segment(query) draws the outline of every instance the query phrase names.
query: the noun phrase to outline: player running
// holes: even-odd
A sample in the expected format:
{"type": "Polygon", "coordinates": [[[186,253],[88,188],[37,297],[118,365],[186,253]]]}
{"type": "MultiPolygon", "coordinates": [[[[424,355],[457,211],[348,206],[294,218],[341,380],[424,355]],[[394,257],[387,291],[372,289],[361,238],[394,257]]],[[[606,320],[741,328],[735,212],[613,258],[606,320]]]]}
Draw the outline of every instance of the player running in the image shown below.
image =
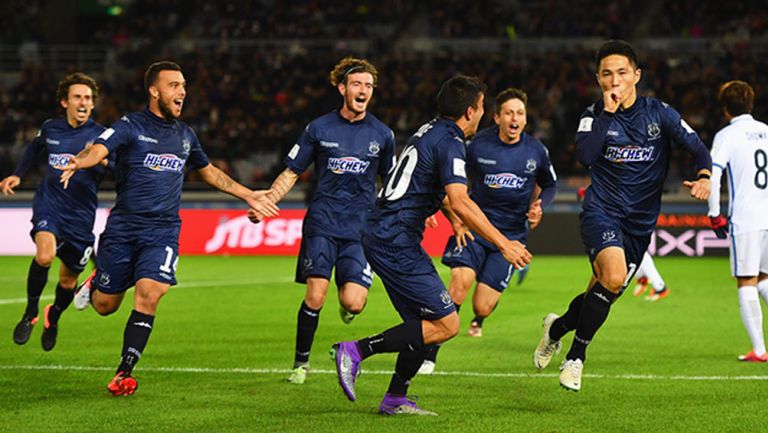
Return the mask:
{"type": "Polygon", "coordinates": [[[365,226],[362,239],[365,254],[373,269],[381,279],[394,306],[404,322],[375,336],[355,341],[340,342],[333,346],[339,384],[349,400],[356,401],[355,383],[363,360],[375,354],[397,352],[398,356],[389,387],[379,407],[380,413],[430,415],[435,413],[421,408],[406,396],[410,382],[424,360],[426,346],[444,342],[456,335],[459,329],[459,319],[452,300],[430,258],[421,246],[425,219],[437,211],[446,195],[453,210],[469,228],[496,246],[508,262],[520,268],[530,261],[530,254],[520,242],[509,240],[491,224],[477,205],[468,197],[465,163],[465,138],[473,136],[483,113],[485,85],[479,79],[459,75],[443,83],[437,97],[439,117],[422,126],[409,140],[379,194],[375,209],[365,226]]]}
{"type": "Polygon", "coordinates": [[[650,288],[649,292],[645,299],[649,301],[657,301],[664,298],[669,295],[670,291],[661,275],[657,269],[652,256],[646,250],[636,273],[636,285],[633,291],[633,296],[641,296],[644,292],[650,288]]]}
{"type": "Polygon", "coordinates": [[[95,238],[93,233],[98,187],[105,173],[104,167],[99,165],[79,173],[71,179],[70,186],[66,191],[59,182],[62,167],[68,163],[69,158],[91,144],[106,128],[94,121],[91,117],[99,91],[96,81],[88,75],[78,72],[66,76],[58,84],[57,99],[65,114],[63,118],[49,119],[42,124],[37,135],[26,148],[13,174],[0,181],[0,190],[6,196],[15,194],[13,190],[41,156],[46,154],[48,162],[44,177],[34,196],[31,236],[35,244],[35,256],[30,265],[27,280],[27,304],[21,320],[14,329],[13,341],[21,346],[27,342],[38,319],[39,299],[48,279],[48,272],[55,256],[61,260],[54,304],[46,305],[43,314],[44,325],[41,340],[43,349],[48,352],[56,346],[59,317],[71,303],[79,274],[83,271],[91,255],[95,238]]]}
{"type": "Polygon", "coordinates": [[[64,167],[61,180],[66,188],[79,170],[91,167],[110,154],[116,154],[116,180],[117,198],[100,239],[96,270],[78,289],[74,305],[79,309],[87,308],[89,302],[100,315],[109,315],[118,309],[128,288],[135,285],[134,306],[125,327],[121,357],[117,372],[107,388],[114,396],[134,394],[138,384],[132,372],[143,353],[153,327],[158,302],[171,286],[176,284],[175,274],[178,262],[178,240],[181,223],[179,210],[185,167],[197,171],[205,182],[213,187],[243,200],[252,206],[258,206],[269,216],[276,215],[277,208],[265,199],[266,191],[253,191],[236,182],[210,163],[195,134],[189,126],[179,120],[186,95],[186,81],[178,64],[167,61],[152,63],[145,72],[144,87],[148,97],[148,106],[145,110],[125,115],[97,138],[93,146],[81,152],[64,167]]]}
{"type": "Polygon", "coordinates": [[[314,163],[318,184],[303,223],[301,246],[297,262],[295,282],[306,285],[306,293],[298,311],[293,369],[287,380],[295,385],[304,383],[308,374],[310,353],[334,268],[341,316],[344,323],[348,323],[365,308],[369,288],[372,283],[373,273],[364,255],[359,236],[364,223],[375,202],[376,177],[384,178],[394,164],[395,154],[394,132],[367,110],[377,84],[378,73],[375,67],[366,60],[348,57],[341,60],[329,74],[331,84],[337,88],[343,100],[341,108],[313,120],[307,127],[284,161],[287,168],[274,180],[269,197],[277,204],[294,185],[301,174],[314,163]]]}
{"type": "MultiPolygon", "coordinates": [[[[489,221],[509,239],[526,244],[528,228],[534,229],[541,221],[542,207],[551,203],[556,193],[556,176],[546,148],[539,140],[524,132],[527,122],[527,94],[519,89],[509,88],[496,95],[494,119],[496,125],[479,132],[467,147],[467,163],[471,185],[471,197],[488,217],[489,221]]],[[[472,301],[475,316],[469,330],[470,336],[481,336],[483,320],[495,309],[500,297],[509,284],[516,269],[504,259],[497,247],[481,237],[475,238],[471,232],[467,233],[469,241],[460,239],[465,230],[460,221],[455,221],[455,231],[460,235],[449,238],[444,251],[442,262],[451,268],[449,291],[458,312],[472,284],[477,281],[472,301]]],[[[438,347],[434,346],[419,370],[419,374],[430,374],[434,368],[438,347]]]]}
{"type": "Polygon", "coordinates": [[[683,182],[697,200],[707,200],[710,190],[711,159],[706,147],[695,132],[672,107],[652,97],[638,97],[636,87],[641,75],[634,47],[623,41],[608,41],[599,48],[596,60],[598,68],[596,76],[604,97],[588,108],[580,120],[576,140],[579,159],[591,172],[591,184],[587,190],[580,217],[581,235],[592,265],[593,274],[586,291],[577,295],[561,317],[551,313],[545,317],[543,335],[534,353],[534,366],[544,369],[561,346],[560,339],[567,333],[575,329],[574,341],[561,367],[560,384],[566,389],[577,391],[581,388],[583,364],[586,359],[586,348],[607,318],[612,304],[622,293],[633,276],[650,242],[650,238],[660,212],[661,194],[667,172],[672,143],[682,146],[695,157],[697,180],[683,182]]]}
{"type": "Polygon", "coordinates": [[[748,83],[741,81],[730,81],[721,86],[718,97],[728,124],[715,135],[711,154],[713,162],[712,192],[710,196],[708,213],[714,230],[720,238],[726,238],[729,230],[731,239],[730,250],[731,274],[737,278],[740,313],[752,345],[752,351],[737,358],[741,361],[752,362],[768,362],[764,339],[760,295],[768,305],[768,140],[768,125],[753,118],[751,114],[756,93],[748,83]],[[728,171],[728,183],[730,194],[728,220],[720,215],[720,195],[721,177],[724,170],[728,171]]]}

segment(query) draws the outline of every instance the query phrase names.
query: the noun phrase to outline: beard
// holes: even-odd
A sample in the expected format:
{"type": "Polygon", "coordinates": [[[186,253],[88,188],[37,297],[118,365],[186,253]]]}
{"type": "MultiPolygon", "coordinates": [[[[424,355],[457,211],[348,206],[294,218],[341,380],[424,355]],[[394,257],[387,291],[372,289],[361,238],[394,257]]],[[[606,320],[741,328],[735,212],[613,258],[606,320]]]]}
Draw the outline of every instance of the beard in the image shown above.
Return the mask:
{"type": "Polygon", "coordinates": [[[163,101],[161,98],[158,102],[158,108],[162,115],[165,120],[169,121],[173,120],[177,118],[173,113],[172,109],[170,105],[172,104],[167,101],[163,101]]]}

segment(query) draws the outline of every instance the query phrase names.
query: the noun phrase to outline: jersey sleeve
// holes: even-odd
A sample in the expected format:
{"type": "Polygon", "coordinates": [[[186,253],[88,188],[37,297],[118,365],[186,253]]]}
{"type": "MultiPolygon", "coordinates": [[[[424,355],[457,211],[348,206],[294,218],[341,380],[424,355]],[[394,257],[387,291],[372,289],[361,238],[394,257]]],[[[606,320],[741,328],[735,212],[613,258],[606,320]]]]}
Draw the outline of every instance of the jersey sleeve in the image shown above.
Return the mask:
{"type": "Polygon", "coordinates": [[[467,184],[466,165],[466,147],[463,141],[457,137],[451,137],[437,144],[437,165],[439,168],[439,178],[441,186],[444,187],[449,184],[456,183],[467,184]]]}
{"type": "Polygon", "coordinates": [[[708,210],[707,214],[712,217],[720,215],[720,196],[722,175],[729,162],[730,157],[728,153],[729,146],[724,145],[726,141],[723,132],[720,132],[715,135],[711,152],[712,164],[712,173],[710,181],[710,195],[708,199],[708,210]]]}
{"type": "Polygon", "coordinates": [[[38,158],[46,151],[45,132],[45,125],[43,124],[33,139],[25,149],[13,173],[20,178],[24,177],[34,165],[38,158]]]}
{"type": "Polygon", "coordinates": [[[192,139],[190,145],[190,153],[187,162],[187,167],[190,169],[195,170],[203,168],[209,165],[210,163],[209,159],[197,137],[197,135],[189,128],[190,135],[192,139]]]}
{"type": "Polygon", "coordinates": [[[311,122],[305,129],[284,160],[286,167],[298,174],[303,173],[309,166],[314,161],[318,145],[314,126],[311,122]]]}
{"type": "Polygon", "coordinates": [[[379,167],[379,173],[378,173],[382,180],[386,178],[386,176],[395,164],[396,160],[396,156],[395,151],[396,147],[394,133],[392,130],[388,130],[388,136],[385,142],[384,147],[384,151],[381,156],[379,167]]]}
{"type": "Polygon", "coordinates": [[[125,115],[109,128],[105,130],[94,140],[94,144],[101,144],[107,147],[110,154],[116,154],[117,150],[122,146],[130,143],[132,139],[132,126],[129,120],[125,115]]]}
{"type": "Polygon", "coordinates": [[[537,172],[536,179],[536,183],[543,188],[553,186],[556,184],[557,176],[549,155],[547,148],[542,143],[541,148],[541,163],[537,172]]]}
{"type": "Polygon", "coordinates": [[[585,111],[580,118],[576,136],[576,140],[577,155],[579,160],[584,166],[589,167],[597,158],[602,150],[607,132],[614,119],[614,114],[600,109],[600,114],[596,116],[595,112],[598,111],[598,104],[594,104],[585,111]]]}
{"type": "Polygon", "coordinates": [[[662,104],[662,118],[664,122],[665,131],[670,135],[673,141],[682,146],[695,157],[697,171],[703,169],[711,170],[712,166],[712,159],[705,145],[697,134],[675,109],[666,104],[662,104]]]}

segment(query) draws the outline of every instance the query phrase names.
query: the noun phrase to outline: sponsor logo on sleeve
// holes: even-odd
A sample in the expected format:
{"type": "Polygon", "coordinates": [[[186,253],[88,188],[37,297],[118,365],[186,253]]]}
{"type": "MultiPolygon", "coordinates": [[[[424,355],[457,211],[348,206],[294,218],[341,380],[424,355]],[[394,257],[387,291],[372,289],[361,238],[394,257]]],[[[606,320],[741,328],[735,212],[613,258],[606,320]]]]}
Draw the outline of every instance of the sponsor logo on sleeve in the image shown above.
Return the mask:
{"type": "Polygon", "coordinates": [[[578,131],[576,132],[589,132],[592,130],[593,118],[589,117],[585,117],[583,118],[582,118],[579,124],[578,131]]]}
{"type": "Polygon", "coordinates": [[[466,178],[465,162],[463,159],[459,158],[454,158],[453,161],[453,175],[458,177],[462,177],[466,178]]]}
{"type": "Polygon", "coordinates": [[[104,130],[98,138],[102,140],[107,140],[114,134],[115,130],[112,128],[107,128],[109,129],[104,130]]]}
{"type": "Polygon", "coordinates": [[[293,159],[295,159],[298,154],[300,148],[298,144],[294,144],[294,145],[291,149],[288,154],[288,158],[293,159]]]}

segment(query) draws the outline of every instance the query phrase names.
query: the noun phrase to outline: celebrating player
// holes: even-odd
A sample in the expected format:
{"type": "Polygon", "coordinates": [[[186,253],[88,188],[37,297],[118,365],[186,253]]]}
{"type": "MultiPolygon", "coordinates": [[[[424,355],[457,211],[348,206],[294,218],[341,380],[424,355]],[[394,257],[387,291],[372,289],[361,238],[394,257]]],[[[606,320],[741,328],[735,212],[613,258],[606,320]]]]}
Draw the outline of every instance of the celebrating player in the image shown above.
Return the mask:
{"type": "Polygon", "coordinates": [[[721,86],[718,97],[728,124],[715,135],[711,156],[713,161],[712,190],[709,201],[709,214],[713,228],[719,237],[725,238],[729,229],[731,237],[730,252],[731,274],[737,278],[740,313],[752,345],[752,350],[737,359],[749,362],[768,362],[763,334],[762,314],[759,300],[761,296],[768,305],[768,212],[768,125],[753,118],[751,114],[755,96],[754,91],[748,83],[741,81],[730,81],[721,86]],[[727,169],[729,173],[730,208],[728,220],[720,215],[720,189],[722,172],[727,169]]]}
{"type": "Polygon", "coordinates": [[[581,235],[592,266],[593,274],[586,291],[577,295],[561,317],[551,313],[545,317],[543,335],[534,353],[534,365],[540,369],[545,368],[560,347],[560,339],[567,333],[575,329],[573,343],[561,367],[560,384],[568,390],[579,391],[587,346],[608,316],[611,304],[621,295],[634,274],[647,248],[660,211],[661,193],[666,176],[672,142],[682,146],[695,157],[698,180],[683,182],[697,200],[706,200],[710,192],[711,159],[706,147],[694,131],[673,108],[655,98],[638,96],[636,86],[641,76],[634,47],[623,41],[608,41],[599,48],[597,55],[597,79],[604,97],[588,108],[580,120],[576,140],[579,160],[590,169],[592,183],[586,192],[580,217],[581,235]]]}
{"type": "Polygon", "coordinates": [[[21,320],[16,326],[13,333],[13,341],[21,346],[26,343],[38,318],[39,299],[48,279],[48,272],[54,257],[59,257],[61,262],[54,303],[46,306],[43,313],[44,326],[41,338],[43,350],[50,351],[56,344],[59,317],[71,302],[78,277],[90,258],[95,238],[92,232],[97,204],[97,189],[104,175],[104,169],[101,165],[81,172],[72,178],[70,187],[65,190],[59,182],[62,167],[68,163],[69,157],[81,151],[106,129],[91,119],[98,92],[97,82],[91,77],[79,72],[65,76],[58,84],[57,99],[65,114],[64,118],[50,119],[43,123],[37,135],[27,147],[14,173],[0,182],[0,189],[5,196],[14,194],[14,189],[41,155],[47,154],[48,164],[44,178],[34,196],[31,235],[34,241],[36,252],[29,269],[27,280],[27,305],[21,320]]]}
{"type": "MultiPolygon", "coordinates": [[[[496,125],[479,132],[467,147],[467,163],[472,184],[470,196],[488,217],[489,221],[509,239],[526,243],[528,227],[535,228],[541,220],[542,213],[541,208],[552,202],[556,191],[556,175],[550,161],[547,149],[540,141],[524,132],[527,122],[527,94],[519,89],[510,88],[499,93],[495,100],[494,120],[496,125]]],[[[472,301],[475,316],[469,331],[470,335],[480,336],[483,321],[495,308],[501,295],[507,287],[515,271],[514,267],[507,262],[495,246],[481,237],[463,242],[458,235],[448,239],[443,256],[442,262],[451,268],[449,291],[458,312],[473,282],[477,281],[472,301]]],[[[418,373],[429,374],[434,368],[437,351],[437,346],[430,351],[418,373]]],[[[463,234],[465,229],[458,227],[455,232],[463,234]]]]}
{"type": "Polygon", "coordinates": [[[337,88],[343,100],[341,108],[311,121],[284,161],[287,167],[273,182],[270,197],[275,203],[279,202],[294,185],[298,177],[313,163],[318,177],[318,184],[303,223],[303,235],[296,270],[296,283],[306,284],[306,293],[298,312],[293,369],[287,381],[296,384],[303,384],[309,371],[309,360],[311,348],[334,268],[342,320],[347,324],[364,309],[373,274],[365,258],[360,240],[360,234],[365,220],[375,201],[376,176],[384,177],[394,164],[395,143],[393,131],[366,110],[377,83],[378,73],[375,67],[366,60],[349,57],[342,59],[329,74],[331,84],[337,88]]]}
{"type": "Polygon", "coordinates": [[[457,334],[459,327],[459,319],[452,301],[430,258],[420,245],[423,235],[425,219],[437,211],[446,194],[452,209],[470,229],[496,246],[507,261],[520,269],[530,261],[530,254],[520,242],[509,240],[491,224],[477,205],[468,197],[465,164],[465,138],[474,135],[483,112],[485,86],[479,79],[459,75],[443,83],[437,97],[439,117],[422,126],[409,140],[379,194],[376,206],[364,229],[362,241],[366,257],[376,273],[381,279],[394,306],[404,322],[375,336],[356,341],[340,342],[333,346],[339,383],[350,401],[356,400],[355,383],[362,361],[375,353],[398,352],[394,375],[378,411],[385,414],[410,414],[429,415],[434,413],[422,409],[406,397],[409,384],[425,358],[425,346],[444,342],[457,334]]]}
{"type": "Polygon", "coordinates": [[[78,170],[93,166],[109,154],[116,154],[116,174],[117,198],[99,242],[97,268],[76,292],[75,306],[82,310],[90,303],[100,315],[109,315],[118,309],[128,288],[135,285],[134,306],[125,328],[121,358],[116,375],[108,385],[108,390],[115,396],[133,394],[138,385],[131,372],[142,355],[154,325],[155,313],[160,299],[176,281],[175,276],[178,260],[179,210],[185,166],[198,172],[203,180],[211,186],[241,199],[253,207],[258,206],[266,216],[276,215],[278,209],[265,198],[267,191],[253,191],[236,182],[210,163],[192,129],[179,120],[186,95],[186,81],[178,64],[167,61],[152,63],[145,72],[144,85],[149,101],[146,110],[125,115],[97,138],[93,146],[81,152],[64,167],[61,180],[66,187],[78,170]]]}

